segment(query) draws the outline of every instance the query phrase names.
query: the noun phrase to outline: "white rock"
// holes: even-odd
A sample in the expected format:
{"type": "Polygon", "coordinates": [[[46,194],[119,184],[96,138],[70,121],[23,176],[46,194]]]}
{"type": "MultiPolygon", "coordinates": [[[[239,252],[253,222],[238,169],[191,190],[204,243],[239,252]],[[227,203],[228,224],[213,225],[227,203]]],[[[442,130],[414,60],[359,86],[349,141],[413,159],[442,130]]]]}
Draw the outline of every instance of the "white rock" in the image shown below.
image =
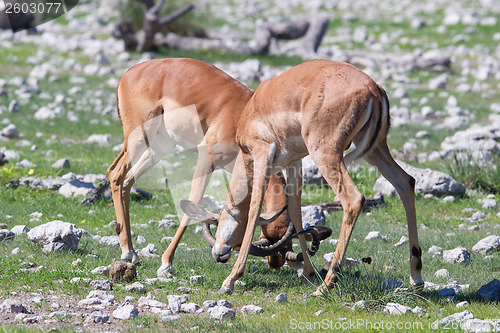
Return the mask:
{"type": "Polygon", "coordinates": [[[59,113],[57,110],[52,110],[45,106],[43,106],[35,113],[33,117],[37,120],[40,120],[53,119],[57,117],[59,113]]]}
{"type": "Polygon", "coordinates": [[[55,162],[52,166],[52,168],[57,169],[69,169],[70,167],[70,163],[68,159],[64,158],[62,158],[55,162]]]}
{"type": "Polygon", "coordinates": [[[192,285],[195,284],[199,284],[205,281],[205,277],[200,275],[195,275],[197,276],[191,276],[190,278],[190,282],[192,285]]]}
{"type": "Polygon", "coordinates": [[[119,240],[119,236],[114,236],[114,235],[112,236],[105,236],[101,237],[98,239],[99,243],[111,246],[118,246],[120,245],[119,240]]]}
{"type": "Polygon", "coordinates": [[[15,255],[24,253],[24,251],[18,247],[14,248],[11,252],[11,254],[15,255]]]}
{"type": "Polygon", "coordinates": [[[109,145],[111,137],[111,135],[109,134],[92,134],[94,135],[90,135],[85,141],[87,143],[95,143],[99,145],[100,146],[105,146],[109,145]]]}
{"type": "Polygon", "coordinates": [[[409,242],[409,238],[405,236],[402,236],[399,241],[395,244],[394,245],[395,247],[399,247],[403,245],[408,243],[409,242]]]}
{"type": "Polygon", "coordinates": [[[434,245],[432,246],[428,249],[428,253],[431,254],[439,253],[442,252],[443,249],[440,247],[434,245]]]}
{"type": "Polygon", "coordinates": [[[76,260],[72,262],[72,266],[75,267],[79,266],[84,262],[79,258],[77,259],[76,260]]]}
{"type": "Polygon", "coordinates": [[[431,324],[431,328],[437,328],[442,327],[447,324],[451,322],[462,322],[469,319],[474,319],[473,315],[470,311],[466,310],[465,311],[458,313],[453,314],[442,319],[434,322],[431,324]]]}
{"type": "Polygon", "coordinates": [[[278,295],[277,295],[275,299],[276,302],[288,302],[288,294],[286,293],[282,293],[278,295]]]}
{"type": "Polygon", "coordinates": [[[157,249],[153,243],[149,243],[146,247],[140,250],[139,255],[142,257],[157,257],[158,255],[156,254],[157,250],[157,249]]]}
{"type": "Polygon", "coordinates": [[[76,228],[74,224],[64,222],[56,220],[36,227],[30,230],[27,235],[30,240],[44,245],[43,250],[45,253],[60,250],[74,250],[78,247],[80,238],[78,228],[76,228]]]}
{"type": "Polygon", "coordinates": [[[218,306],[224,306],[222,307],[232,308],[233,306],[229,301],[225,299],[220,299],[222,300],[218,300],[217,303],[218,306]]]}
{"type": "Polygon", "coordinates": [[[480,211],[475,212],[471,217],[472,222],[473,221],[477,221],[482,220],[486,218],[486,215],[482,212],[480,211]]]}
{"type": "Polygon", "coordinates": [[[469,332],[496,332],[500,331],[500,319],[469,319],[462,322],[460,326],[462,330],[469,332]]]}
{"type": "Polygon", "coordinates": [[[68,198],[81,195],[86,195],[96,187],[91,183],[85,182],[83,182],[77,179],[74,179],[70,181],[61,186],[58,191],[63,196],[68,198]]]}
{"type": "Polygon", "coordinates": [[[106,306],[114,304],[115,297],[114,296],[107,293],[106,291],[102,290],[94,290],[90,292],[89,292],[88,296],[84,299],[78,302],[79,307],[80,306],[99,305],[104,305],[106,306]]]}
{"type": "Polygon", "coordinates": [[[214,307],[217,306],[217,302],[213,300],[208,300],[203,302],[203,307],[208,308],[214,307]]]}
{"type": "Polygon", "coordinates": [[[378,231],[372,231],[370,232],[369,232],[367,236],[366,236],[364,240],[366,241],[378,239],[385,241],[383,242],[388,242],[388,237],[383,235],[378,231]]]}
{"type": "Polygon", "coordinates": [[[15,139],[19,138],[19,132],[17,128],[14,124],[9,124],[8,126],[3,129],[0,133],[0,135],[8,139],[15,139]]]}
{"type": "Polygon", "coordinates": [[[482,199],[478,200],[478,202],[483,204],[482,207],[484,209],[494,209],[494,210],[498,209],[498,204],[496,200],[494,199],[482,199]]]}
{"type": "Polygon", "coordinates": [[[241,308],[242,313],[249,314],[254,314],[263,313],[264,311],[264,309],[262,307],[254,305],[250,304],[252,305],[246,305],[241,308]]]}
{"type": "MultiPolygon", "coordinates": [[[[416,182],[415,189],[418,193],[424,194],[432,194],[437,196],[454,195],[464,194],[465,190],[465,186],[461,184],[445,173],[428,169],[423,169],[417,168],[400,161],[396,162],[410,175],[415,178],[416,182]]],[[[385,195],[394,195],[397,193],[393,186],[386,179],[381,176],[377,180],[375,184],[374,189],[385,195]]]]}
{"type": "Polygon", "coordinates": [[[321,185],[326,183],[317,166],[310,156],[308,155],[302,159],[302,168],[303,182],[309,184],[321,185]]]}
{"type": "Polygon", "coordinates": [[[324,226],[325,222],[325,216],[323,210],[317,206],[302,206],[301,208],[303,228],[307,228],[311,226],[324,226]]]}
{"type": "Polygon", "coordinates": [[[137,317],[139,313],[137,308],[134,305],[130,304],[120,305],[114,312],[113,310],[113,317],[118,319],[127,320],[133,319],[137,317]]]}
{"type": "Polygon", "coordinates": [[[438,278],[449,278],[450,274],[449,274],[448,270],[443,268],[444,269],[439,269],[439,270],[435,272],[434,276],[438,278]]]}
{"type": "Polygon", "coordinates": [[[152,294],[148,294],[148,295],[144,297],[140,297],[137,303],[137,306],[141,307],[145,307],[146,306],[152,308],[162,308],[167,307],[167,304],[156,300],[155,298],[152,294]]]}
{"type": "Polygon", "coordinates": [[[85,323],[98,323],[102,324],[107,322],[109,319],[109,315],[105,313],[100,311],[96,311],[89,314],[86,318],[85,323]]]}
{"type": "Polygon", "coordinates": [[[368,308],[368,303],[366,301],[362,300],[358,301],[353,305],[353,310],[364,310],[368,308]]]}
{"type": "Polygon", "coordinates": [[[418,306],[416,306],[416,307],[412,309],[412,313],[420,315],[426,314],[424,313],[428,312],[424,309],[418,306]]]}
{"type": "Polygon", "coordinates": [[[110,280],[91,280],[89,284],[96,289],[103,290],[112,290],[113,284],[110,280]]]}
{"type": "Polygon", "coordinates": [[[448,203],[453,203],[455,201],[455,197],[450,195],[449,196],[445,196],[442,200],[443,202],[448,203]]]}
{"type": "Polygon", "coordinates": [[[398,303],[388,302],[382,311],[387,312],[391,314],[398,315],[409,313],[413,312],[412,311],[412,308],[402,305],[398,303]]]}
{"type": "Polygon", "coordinates": [[[10,230],[16,235],[18,235],[27,234],[30,229],[25,225],[16,225],[10,230]]]}
{"type": "Polygon", "coordinates": [[[198,304],[194,303],[190,302],[192,303],[187,303],[181,304],[181,308],[180,306],[181,311],[189,313],[196,313],[200,308],[200,306],[198,304]]]}
{"type": "Polygon", "coordinates": [[[492,235],[482,239],[477,243],[473,246],[472,250],[479,253],[484,254],[491,252],[493,252],[500,251],[500,236],[492,235]]]}
{"type": "Polygon", "coordinates": [[[222,306],[219,306],[219,305],[208,309],[208,312],[209,316],[214,319],[222,320],[234,318],[235,314],[235,311],[229,308],[222,306]]]}
{"type": "Polygon", "coordinates": [[[109,270],[109,267],[107,266],[100,266],[98,267],[97,267],[91,271],[92,274],[103,275],[107,275],[109,270]]]}
{"type": "Polygon", "coordinates": [[[430,80],[428,86],[430,90],[445,89],[447,85],[448,80],[448,76],[445,72],[445,74],[441,74],[441,75],[435,78],[430,80]]]}
{"type": "Polygon", "coordinates": [[[12,299],[8,299],[4,301],[0,307],[0,312],[7,313],[26,313],[28,312],[24,305],[18,300],[12,299]]]}
{"type": "Polygon", "coordinates": [[[146,292],[146,288],[143,284],[139,282],[136,282],[132,284],[127,286],[126,287],[125,289],[130,292],[144,293],[146,292]]]}
{"type": "Polygon", "coordinates": [[[460,302],[456,304],[456,308],[465,308],[470,306],[469,302],[467,301],[464,301],[460,302]]]}
{"type": "Polygon", "coordinates": [[[445,262],[454,263],[454,262],[459,263],[467,263],[471,261],[471,254],[469,250],[464,247],[458,247],[456,248],[451,250],[447,250],[443,251],[443,259],[445,262]]]}
{"type": "Polygon", "coordinates": [[[170,310],[175,314],[179,313],[180,311],[183,298],[181,296],[177,295],[168,295],[167,297],[169,305],[170,310]]]}
{"type": "Polygon", "coordinates": [[[9,104],[9,105],[8,109],[10,113],[11,112],[15,113],[20,111],[20,107],[18,102],[16,100],[12,100],[9,104]]]}

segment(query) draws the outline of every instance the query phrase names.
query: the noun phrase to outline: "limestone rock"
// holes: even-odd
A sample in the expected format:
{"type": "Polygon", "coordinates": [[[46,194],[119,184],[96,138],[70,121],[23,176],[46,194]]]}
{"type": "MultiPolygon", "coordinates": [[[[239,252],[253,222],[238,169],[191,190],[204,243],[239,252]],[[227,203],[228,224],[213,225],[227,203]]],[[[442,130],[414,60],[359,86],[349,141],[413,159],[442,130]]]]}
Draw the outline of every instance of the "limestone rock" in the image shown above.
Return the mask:
{"type": "Polygon", "coordinates": [[[477,243],[473,246],[472,250],[479,253],[484,254],[492,252],[500,251],[500,236],[492,235],[482,239],[477,243]]]}
{"type": "Polygon", "coordinates": [[[34,242],[41,243],[43,246],[43,251],[46,253],[61,250],[74,250],[78,247],[80,238],[79,235],[83,234],[82,231],[73,224],[57,220],[40,225],[30,230],[27,235],[30,240],[34,242]]]}
{"type": "MultiPolygon", "coordinates": [[[[429,169],[423,169],[417,168],[400,161],[396,162],[410,175],[415,178],[416,182],[415,188],[416,192],[423,194],[431,194],[437,196],[457,195],[465,193],[465,186],[446,174],[442,172],[429,169]]],[[[386,195],[394,195],[397,193],[393,186],[386,179],[381,176],[375,183],[374,189],[386,195]]]]}
{"type": "Polygon", "coordinates": [[[464,247],[457,247],[457,248],[450,250],[445,250],[443,253],[443,259],[445,262],[454,263],[452,262],[461,263],[467,263],[471,261],[471,254],[469,250],[464,247]]]}

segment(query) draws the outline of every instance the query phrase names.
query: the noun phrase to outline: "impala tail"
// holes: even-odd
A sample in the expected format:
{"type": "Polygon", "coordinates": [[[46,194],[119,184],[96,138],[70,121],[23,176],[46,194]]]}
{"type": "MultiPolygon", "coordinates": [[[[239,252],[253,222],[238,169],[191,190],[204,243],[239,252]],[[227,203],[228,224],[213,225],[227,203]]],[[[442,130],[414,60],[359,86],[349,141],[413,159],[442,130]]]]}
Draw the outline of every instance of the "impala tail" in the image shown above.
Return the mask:
{"type": "Polygon", "coordinates": [[[344,161],[345,165],[354,164],[372,149],[376,142],[380,140],[385,140],[390,128],[389,101],[386,92],[379,86],[378,97],[373,96],[370,100],[365,114],[364,121],[358,133],[355,133],[354,140],[356,147],[344,157],[344,161]]]}

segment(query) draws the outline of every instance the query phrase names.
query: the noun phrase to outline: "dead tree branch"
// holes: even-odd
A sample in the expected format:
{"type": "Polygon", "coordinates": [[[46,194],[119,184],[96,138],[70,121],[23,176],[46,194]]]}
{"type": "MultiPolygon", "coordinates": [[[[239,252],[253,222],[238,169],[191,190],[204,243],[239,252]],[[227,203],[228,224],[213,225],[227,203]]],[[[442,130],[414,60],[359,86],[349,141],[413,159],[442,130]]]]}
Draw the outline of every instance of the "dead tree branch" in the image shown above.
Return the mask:
{"type": "Polygon", "coordinates": [[[181,36],[170,32],[165,37],[156,38],[158,32],[162,31],[164,27],[186,14],[196,7],[192,4],[187,5],[164,17],[160,17],[160,11],[165,1],[161,0],[157,2],[153,0],[136,0],[145,7],[145,15],[142,30],[136,33],[133,28],[131,20],[124,20],[117,22],[113,31],[113,36],[124,41],[126,50],[136,50],[141,52],[149,50],[155,46],[163,45],[172,48],[187,50],[198,50],[227,51],[244,55],[261,55],[269,53],[272,38],[288,40],[302,38],[301,51],[309,53],[316,53],[328,27],[329,19],[324,13],[310,18],[288,23],[282,22],[278,23],[258,22],[252,40],[248,41],[232,38],[201,38],[181,36]]]}

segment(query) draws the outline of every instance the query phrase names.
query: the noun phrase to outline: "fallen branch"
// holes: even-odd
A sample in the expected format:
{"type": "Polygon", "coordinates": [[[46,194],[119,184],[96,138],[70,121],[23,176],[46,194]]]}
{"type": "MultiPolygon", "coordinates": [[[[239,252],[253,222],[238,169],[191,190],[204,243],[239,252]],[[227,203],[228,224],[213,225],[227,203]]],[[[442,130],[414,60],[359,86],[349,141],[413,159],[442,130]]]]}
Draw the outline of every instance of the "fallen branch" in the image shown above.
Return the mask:
{"type": "Polygon", "coordinates": [[[165,1],[161,0],[156,3],[152,0],[138,0],[145,8],[144,22],[143,25],[142,30],[136,33],[133,27],[132,21],[131,19],[121,20],[116,23],[112,32],[112,36],[118,39],[122,39],[124,42],[126,50],[136,50],[142,52],[149,50],[155,45],[155,35],[159,32],[166,26],[189,12],[195,8],[194,4],[187,5],[164,17],[160,17],[160,11],[163,6],[165,1]]]}
{"type": "MultiPolygon", "coordinates": [[[[339,211],[343,210],[342,206],[340,201],[332,201],[334,202],[330,202],[319,204],[311,204],[301,205],[304,206],[316,206],[320,208],[324,211],[329,212],[335,211],[339,211]]],[[[369,211],[374,208],[381,206],[385,204],[385,201],[383,195],[379,195],[381,196],[377,196],[372,199],[367,199],[363,207],[364,212],[365,211],[369,211]]]]}
{"type": "Polygon", "coordinates": [[[116,23],[112,33],[113,37],[124,40],[126,50],[136,50],[141,52],[149,50],[155,46],[165,46],[185,50],[197,50],[228,51],[243,55],[263,55],[269,53],[272,38],[289,40],[302,38],[301,51],[308,53],[316,53],[328,27],[329,19],[327,15],[321,14],[293,22],[270,23],[261,21],[257,22],[255,32],[252,40],[246,41],[240,38],[202,38],[181,36],[170,32],[165,37],[157,37],[157,33],[163,31],[166,26],[189,12],[196,7],[191,3],[164,17],[160,17],[160,10],[165,0],[161,0],[156,3],[152,0],[138,0],[145,8],[145,15],[142,30],[136,33],[130,19],[120,21],[116,23]]]}
{"type": "Polygon", "coordinates": [[[329,18],[325,15],[319,15],[307,20],[301,20],[296,22],[271,24],[266,22],[258,22],[255,31],[253,39],[247,42],[242,40],[228,39],[227,38],[215,39],[188,37],[181,36],[171,33],[163,38],[156,41],[156,45],[161,45],[173,48],[188,50],[194,50],[229,51],[243,55],[261,55],[268,54],[272,38],[289,40],[294,39],[303,38],[302,45],[302,51],[309,53],[316,53],[329,25],[329,18]]]}

